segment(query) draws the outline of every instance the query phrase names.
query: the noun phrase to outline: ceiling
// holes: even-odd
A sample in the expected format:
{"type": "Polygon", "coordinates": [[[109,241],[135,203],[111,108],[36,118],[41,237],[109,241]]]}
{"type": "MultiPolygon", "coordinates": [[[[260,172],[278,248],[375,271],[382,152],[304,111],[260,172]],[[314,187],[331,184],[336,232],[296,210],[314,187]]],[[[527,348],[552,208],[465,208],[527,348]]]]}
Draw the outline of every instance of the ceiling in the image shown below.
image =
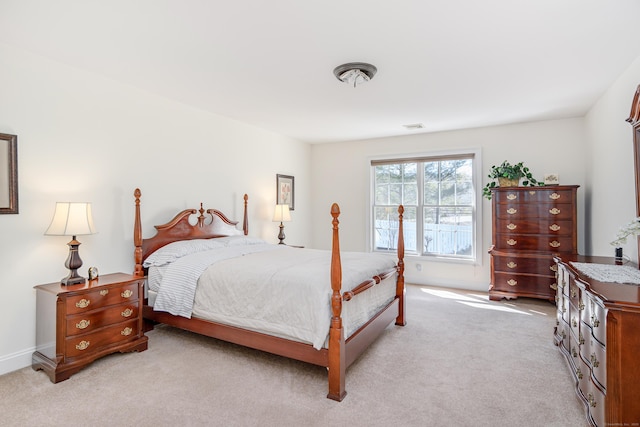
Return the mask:
{"type": "Polygon", "coordinates": [[[353,0],[248,0],[244,1],[188,0],[38,0],[0,0],[0,42],[205,110],[311,143],[331,142],[431,132],[559,118],[582,116],[631,63],[640,56],[640,2],[636,0],[353,0]],[[338,81],[331,71],[344,62],[370,62],[379,69],[373,80],[355,88],[338,81]],[[410,131],[403,125],[422,123],[424,128],[410,131]]]}

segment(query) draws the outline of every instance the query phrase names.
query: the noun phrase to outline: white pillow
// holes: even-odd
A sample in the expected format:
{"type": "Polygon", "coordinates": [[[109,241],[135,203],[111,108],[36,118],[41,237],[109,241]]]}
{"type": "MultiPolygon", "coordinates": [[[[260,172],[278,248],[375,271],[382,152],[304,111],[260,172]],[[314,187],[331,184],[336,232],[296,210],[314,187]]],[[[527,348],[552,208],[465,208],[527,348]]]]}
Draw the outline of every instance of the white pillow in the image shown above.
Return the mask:
{"type": "Polygon", "coordinates": [[[241,235],[239,236],[232,236],[215,239],[222,243],[223,243],[225,247],[241,246],[248,245],[267,244],[267,242],[262,239],[248,236],[241,235]]]}
{"type": "Polygon", "coordinates": [[[147,257],[143,264],[144,267],[157,266],[161,266],[174,261],[177,259],[189,254],[212,249],[225,247],[225,243],[215,239],[198,239],[178,241],[171,243],[160,248],[147,257]]]}
{"type": "Polygon", "coordinates": [[[243,231],[239,230],[233,225],[225,223],[222,219],[215,215],[213,215],[213,220],[211,225],[213,233],[217,235],[230,236],[243,235],[243,231]]]}

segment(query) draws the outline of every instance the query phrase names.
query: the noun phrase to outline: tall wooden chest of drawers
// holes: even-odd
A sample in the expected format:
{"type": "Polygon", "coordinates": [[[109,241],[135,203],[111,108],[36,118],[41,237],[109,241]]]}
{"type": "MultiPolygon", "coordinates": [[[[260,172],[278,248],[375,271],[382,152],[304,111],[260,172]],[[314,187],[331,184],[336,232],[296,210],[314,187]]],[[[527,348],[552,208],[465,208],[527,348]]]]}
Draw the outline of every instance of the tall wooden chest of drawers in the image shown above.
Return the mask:
{"type": "Polygon", "coordinates": [[[44,370],[54,384],[66,379],[96,359],[114,352],[140,351],[147,350],[148,338],[144,335],[142,313],[144,278],[121,273],[105,275],[82,284],[65,286],[58,283],[53,283],[36,286],[37,317],[36,322],[36,350],[32,357],[32,369],[37,370],[44,370]]]}
{"type": "Polygon", "coordinates": [[[556,277],[556,267],[553,257],[554,253],[577,254],[577,186],[544,186],[542,187],[518,187],[496,188],[492,190],[492,246],[489,251],[491,255],[491,283],[489,294],[490,299],[497,300],[504,298],[528,297],[544,299],[551,301],[555,300],[556,277]]]}
{"type": "Polygon", "coordinates": [[[558,270],[557,313],[554,341],[567,360],[578,396],[585,404],[588,419],[592,425],[599,427],[640,425],[640,364],[637,359],[640,352],[640,285],[602,281],[589,277],[580,270],[592,264],[607,268],[607,280],[616,280],[610,273],[616,269],[613,258],[572,255],[557,255],[558,270]]]}

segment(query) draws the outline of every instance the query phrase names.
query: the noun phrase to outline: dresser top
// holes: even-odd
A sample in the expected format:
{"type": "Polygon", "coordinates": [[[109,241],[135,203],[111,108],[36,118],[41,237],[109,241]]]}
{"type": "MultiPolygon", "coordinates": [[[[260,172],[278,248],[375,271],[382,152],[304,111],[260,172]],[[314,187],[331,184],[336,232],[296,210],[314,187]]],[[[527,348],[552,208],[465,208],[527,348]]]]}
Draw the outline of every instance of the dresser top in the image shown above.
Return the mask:
{"type": "Polygon", "coordinates": [[[35,286],[36,289],[43,290],[52,293],[57,294],[71,292],[79,292],[94,289],[99,287],[136,281],[145,278],[123,273],[114,273],[110,274],[101,275],[97,278],[91,281],[87,279],[84,283],[73,285],[62,285],[59,281],[57,282],[35,286]]]}
{"type": "MultiPolygon", "coordinates": [[[[566,265],[575,276],[582,282],[587,284],[591,292],[599,296],[606,305],[632,306],[636,308],[640,308],[640,285],[608,282],[602,282],[587,276],[572,265],[572,262],[585,263],[591,263],[612,265],[616,265],[614,257],[608,257],[556,254],[554,258],[566,265]]],[[[639,267],[634,263],[625,263],[626,266],[639,267]]]]}
{"type": "Polygon", "coordinates": [[[576,189],[580,187],[579,185],[546,185],[542,186],[528,186],[506,187],[496,187],[491,189],[491,191],[529,191],[544,190],[548,191],[559,190],[571,190],[576,189]]]}

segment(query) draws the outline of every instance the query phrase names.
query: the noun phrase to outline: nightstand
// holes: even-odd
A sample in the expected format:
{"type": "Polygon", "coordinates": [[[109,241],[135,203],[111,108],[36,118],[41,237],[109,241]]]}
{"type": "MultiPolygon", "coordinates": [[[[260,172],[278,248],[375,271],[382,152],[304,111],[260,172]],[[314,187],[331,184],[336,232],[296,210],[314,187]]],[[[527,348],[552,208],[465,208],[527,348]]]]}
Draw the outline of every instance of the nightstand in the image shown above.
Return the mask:
{"type": "Polygon", "coordinates": [[[148,345],[148,338],[144,335],[142,313],[144,278],[122,273],[101,275],[96,279],[81,284],[65,286],[58,282],[36,286],[37,317],[36,322],[36,349],[32,357],[32,369],[45,371],[53,383],[65,380],[98,358],[116,352],[145,351],[148,345]]]}

